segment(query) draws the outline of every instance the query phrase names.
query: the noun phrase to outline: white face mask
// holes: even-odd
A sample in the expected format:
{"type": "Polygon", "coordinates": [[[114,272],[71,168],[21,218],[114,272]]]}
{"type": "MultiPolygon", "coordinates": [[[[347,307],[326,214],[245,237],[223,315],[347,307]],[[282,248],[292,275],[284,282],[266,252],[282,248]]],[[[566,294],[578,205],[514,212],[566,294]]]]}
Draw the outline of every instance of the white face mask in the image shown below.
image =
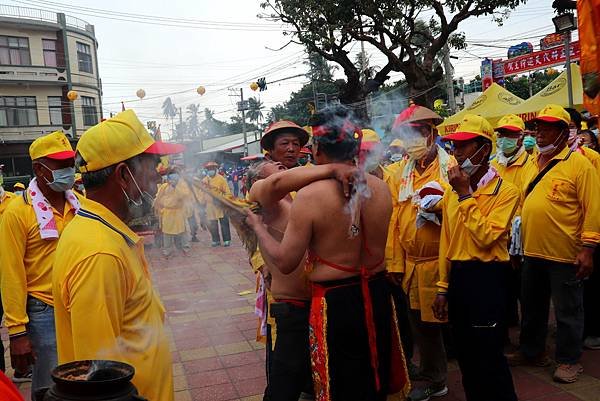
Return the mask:
{"type": "Polygon", "coordinates": [[[474,153],[474,154],[465,160],[463,162],[460,167],[461,167],[461,169],[465,171],[467,175],[471,176],[476,173],[481,166],[481,164],[476,164],[476,165],[472,163],[471,159],[481,151],[485,145],[481,147],[474,153]]]}
{"type": "Polygon", "coordinates": [[[561,139],[561,135],[559,135],[555,140],[554,142],[548,145],[541,147],[540,147],[538,143],[538,148],[539,152],[543,155],[548,155],[553,153],[557,148],[557,144],[561,139]]]}

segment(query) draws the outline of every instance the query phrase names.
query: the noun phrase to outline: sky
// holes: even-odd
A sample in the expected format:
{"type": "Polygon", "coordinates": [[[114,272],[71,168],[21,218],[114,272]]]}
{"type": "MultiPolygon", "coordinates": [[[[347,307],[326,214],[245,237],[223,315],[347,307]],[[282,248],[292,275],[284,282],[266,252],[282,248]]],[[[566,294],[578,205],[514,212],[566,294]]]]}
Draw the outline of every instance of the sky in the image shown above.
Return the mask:
{"type": "MultiPolygon", "coordinates": [[[[143,121],[156,120],[166,132],[170,126],[162,115],[161,104],[169,95],[177,107],[182,107],[184,120],[188,104],[197,104],[201,110],[207,107],[216,112],[216,117],[225,121],[235,114],[241,87],[245,97],[256,96],[265,104],[264,117],[270,108],[287,100],[292,91],[300,89],[307,79],[303,77],[290,78],[278,83],[270,84],[265,92],[252,92],[249,85],[258,78],[263,77],[269,82],[306,73],[306,56],[302,47],[292,44],[279,51],[288,41],[280,24],[259,19],[257,15],[261,13],[260,0],[118,0],[50,0],[4,0],[6,4],[63,12],[93,24],[99,44],[98,54],[100,75],[103,83],[103,115],[121,110],[121,101],[125,102],[126,107],[134,109],[143,121]],[[144,89],[146,96],[141,102],[136,96],[137,89],[144,89]],[[207,92],[201,97],[196,91],[197,86],[204,86],[207,92]],[[160,21],[152,20],[151,16],[160,17],[160,21]]],[[[466,51],[452,51],[456,78],[463,76],[466,82],[478,75],[481,57],[506,58],[507,47],[525,41],[530,41],[537,47],[542,36],[553,32],[551,0],[531,0],[513,11],[503,26],[499,27],[488,17],[467,20],[460,25],[458,31],[465,33],[469,45],[466,51]]],[[[384,66],[385,57],[372,48],[366,46],[372,65],[384,66]]],[[[392,72],[390,82],[403,78],[401,74],[392,72]]],[[[353,45],[351,52],[356,55],[360,50],[360,45],[353,45]]],[[[343,79],[343,75],[338,69],[337,75],[343,79]]]]}

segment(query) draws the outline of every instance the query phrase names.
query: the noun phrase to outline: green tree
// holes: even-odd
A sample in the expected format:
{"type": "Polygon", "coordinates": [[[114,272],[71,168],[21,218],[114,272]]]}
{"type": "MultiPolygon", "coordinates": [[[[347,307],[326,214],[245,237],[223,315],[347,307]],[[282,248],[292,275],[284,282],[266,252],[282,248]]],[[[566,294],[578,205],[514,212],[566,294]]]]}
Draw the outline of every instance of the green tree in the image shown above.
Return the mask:
{"type": "Polygon", "coordinates": [[[264,18],[282,22],[292,28],[291,42],[303,44],[312,52],[318,53],[328,61],[338,64],[346,75],[346,81],[340,89],[340,99],[344,104],[357,105],[359,117],[367,118],[363,105],[368,93],[376,91],[389,78],[388,74],[393,71],[403,73],[408,84],[409,93],[417,103],[431,106],[434,100],[429,90],[437,85],[443,77],[443,70],[436,60],[447,44],[452,48],[461,49],[465,47],[465,35],[458,31],[459,24],[469,18],[490,15],[500,24],[509,11],[527,0],[333,0],[329,1],[313,0],[263,0],[261,6],[265,11],[264,18]],[[368,43],[386,57],[387,63],[362,84],[360,71],[349,55],[349,49],[357,40],[368,43]],[[426,17],[422,13],[432,10],[433,15],[426,17]]]}
{"type": "Polygon", "coordinates": [[[188,115],[187,122],[189,132],[192,137],[199,137],[201,133],[200,125],[198,116],[199,112],[199,107],[195,104],[191,104],[187,106],[188,115]]]}
{"type": "Polygon", "coordinates": [[[249,105],[249,109],[246,114],[250,122],[254,122],[258,125],[264,118],[264,116],[262,111],[264,108],[263,102],[255,97],[251,97],[248,99],[249,105]]]}
{"type": "Polygon", "coordinates": [[[214,116],[214,112],[208,108],[205,108],[203,114],[204,112],[204,121],[200,125],[201,131],[201,135],[205,138],[210,138],[222,136],[226,134],[226,123],[215,118],[214,116]]]}
{"type": "Polygon", "coordinates": [[[518,76],[510,77],[505,79],[505,86],[510,92],[523,99],[528,99],[530,96],[530,84],[531,86],[531,92],[533,96],[540,91],[553,81],[560,73],[554,69],[548,69],[546,70],[533,72],[530,77],[526,76],[518,76]]]}
{"type": "Polygon", "coordinates": [[[170,97],[167,97],[164,101],[162,105],[162,110],[164,117],[168,119],[170,118],[171,119],[172,131],[172,135],[175,135],[175,131],[174,118],[175,117],[177,113],[177,109],[175,105],[172,101],[170,97]]]}

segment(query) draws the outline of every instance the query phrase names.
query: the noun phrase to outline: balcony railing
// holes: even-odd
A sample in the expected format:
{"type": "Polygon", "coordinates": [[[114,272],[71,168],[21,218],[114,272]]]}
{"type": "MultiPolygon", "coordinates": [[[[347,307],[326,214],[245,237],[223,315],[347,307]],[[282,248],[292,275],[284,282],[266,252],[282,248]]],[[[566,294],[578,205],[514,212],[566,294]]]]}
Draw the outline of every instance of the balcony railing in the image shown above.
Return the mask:
{"type": "MultiPolygon", "coordinates": [[[[38,9],[1,4],[0,7],[0,17],[5,17],[25,19],[36,21],[53,23],[58,24],[58,14],[54,12],[38,9]]],[[[88,22],[72,16],[66,15],[66,22],[67,26],[86,31],[91,31],[88,27],[92,26],[88,22]]]]}

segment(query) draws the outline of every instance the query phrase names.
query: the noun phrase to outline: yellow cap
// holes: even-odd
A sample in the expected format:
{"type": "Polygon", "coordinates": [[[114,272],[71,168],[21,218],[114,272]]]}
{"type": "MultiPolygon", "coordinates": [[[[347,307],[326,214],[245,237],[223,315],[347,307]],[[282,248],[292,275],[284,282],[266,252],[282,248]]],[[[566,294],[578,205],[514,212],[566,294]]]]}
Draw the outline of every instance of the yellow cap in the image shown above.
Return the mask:
{"type": "Polygon", "coordinates": [[[501,118],[497,123],[496,130],[501,129],[516,132],[520,132],[525,130],[525,125],[522,119],[518,116],[514,114],[508,114],[501,118]]]}
{"type": "Polygon", "coordinates": [[[490,123],[484,118],[478,115],[470,114],[466,114],[454,133],[446,135],[442,139],[446,141],[464,141],[473,139],[477,137],[482,137],[487,139],[494,143],[495,139],[494,131],[490,123]]]}
{"type": "Polygon", "coordinates": [[[25,190],[26,189],[24,184],[20,182],[16,182],[13,187],[13,189],[25,190]]]}
{"type": "Polygon", "coordinates": [[[365,129],[360,130],[362,131],[362,142],[380,142],[380,140],[379,136],[374,130],[365,128],[365,129]]]}
{"type": "Polygon", "coordinates": [[[78,168],[82,172],[90,172],[97,171],[124,161],[143,153],[161,155],[179,153],[184,150],[184,146],[176,144],[170,144],[154,140],[132,110],[125,110],[112,118],[101,122],[87,130],[80,139],[77,146],[77,151],[86,163],[78,168]]]}
{"type": "Polygon", "coordinates": [[[404,146],[402,141],[399,139],[395,139],[390,143],[389,147],[402,147],[404,146]]]}
{"type": "Polygon", "coordinates": [[[537,121],[541,121],[553,123],[559,122],[563,122],[568,125],[571,121],[570,115],[562,106],[554,104],[549,104],[540,111],[535,119],[537,121]]]}
{"type": "Polygon", "coordinates": [[[586,121],[582,121],[581,125],[581,129],[582,131],[584,130],[588,130],[588,123],[586,121]]]}
{"type": "Polygon", "coordinates": [[[57,160],[62,160],[74,158],[75,153],[66,135],[61,131],[56,131],[38,138],[32,142],[29,148],[30,159],[35,160],[44,157],[57,160]]]}

